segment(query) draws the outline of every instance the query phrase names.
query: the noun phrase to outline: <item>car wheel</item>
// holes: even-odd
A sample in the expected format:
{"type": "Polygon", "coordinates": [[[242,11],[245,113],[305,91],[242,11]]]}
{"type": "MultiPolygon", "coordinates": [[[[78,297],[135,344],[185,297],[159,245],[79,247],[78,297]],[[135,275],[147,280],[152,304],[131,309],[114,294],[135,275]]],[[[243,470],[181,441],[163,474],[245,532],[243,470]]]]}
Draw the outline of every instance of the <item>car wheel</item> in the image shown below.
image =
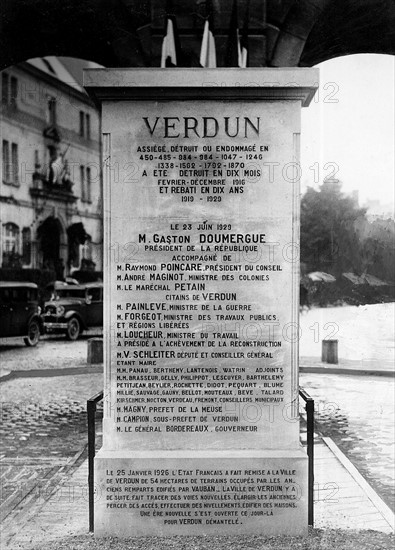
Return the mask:
{"type": "Polygon", "coordinates": [[[37,320],[32,320],[29,324],[27,336],[24,338],[24,342],[26,346],[31,347],[36,346],[40,338],[40,328],[39,324],[37,320]]]}
{"type": "Polygon", "coordinates": [[[66,332],[66,338],[73,341],[77,340],[80,334],[81,330],[80,322],[79,322],[78,318],[74,317],[68,321],[68,324],[66,332]]]}

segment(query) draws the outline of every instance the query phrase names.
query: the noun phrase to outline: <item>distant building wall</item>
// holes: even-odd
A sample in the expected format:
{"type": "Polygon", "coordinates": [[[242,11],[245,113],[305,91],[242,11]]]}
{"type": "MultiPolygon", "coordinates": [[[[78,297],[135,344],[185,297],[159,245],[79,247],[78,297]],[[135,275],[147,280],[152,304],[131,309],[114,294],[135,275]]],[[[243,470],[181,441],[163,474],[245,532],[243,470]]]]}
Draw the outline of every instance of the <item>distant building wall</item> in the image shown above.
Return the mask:
{"type": "Polygon", "coordinates": [[[0,225],[1,232],[0,267],[44,268],[57,270],[58,274],[68,274],[74,269],[86,267],[102,270],[102,236],[100,150],[100,122],[98,112],[84,91],[65,72],[58,76],[62,65],[49,66],[55,74],[41,70],[40,65],[27,62],[8,69],[1,74],[1,119],[0,144],[2,148],[0,159],[1,184],[0,189],[0,225]]]}

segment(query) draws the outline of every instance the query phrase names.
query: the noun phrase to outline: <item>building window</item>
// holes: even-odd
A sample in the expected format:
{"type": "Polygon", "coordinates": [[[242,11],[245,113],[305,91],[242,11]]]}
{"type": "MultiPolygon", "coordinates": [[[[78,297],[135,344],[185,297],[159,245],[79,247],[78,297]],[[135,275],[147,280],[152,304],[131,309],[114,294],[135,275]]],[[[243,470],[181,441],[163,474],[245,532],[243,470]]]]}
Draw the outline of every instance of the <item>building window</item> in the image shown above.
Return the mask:
{"type": "Polygon", "coordinates": [[[80,168],[81,195],[81,201],[90,203],[92,199],[91,196],[91,168],[81,165],[80,168]]]}
{"type": "Polygon", "coordinates": [[[85,137],[86,139],[90,139],[91,132],[90,123],[90,116],[89,114],[82,111],[80,111],[79,114],[79,134],[81,137],[85,137]]]}
{"type": "Polygon", "coordinates": [[[17,107],[18,86],[18,82],[17,78],[12,76],[10,80],[10,105],[13,107],[17,107]]]}
{"type": "MultiPolygon", "coordinates": [[[[86,271],[95,271],[95,263],[93,260],[93,250],[92,241],[91,237],[87,235],[86,238],[85,243],[80,246],[80,250],[81,262],[80,269],[86,271]]],[[[93,293],[89,292],[92,296],[92,301],[98,301],[102,298],[101,293],[101,288],[96,290],[100,291],[96,297],[93,293]]]]}
{"type": "Polygon", "coordinates": [[[35,170],[37,171],[41,166],[40,161],[39,152],[40,151],[36,150],[34,152],[34,162],[35,170]]]}
{"type": "Polygon", "coordinates": [[[86,200],[89,202],[91,202],[91,171],[90,167],[87,167],[86,170],[86,200]]]}
{"type": "Polygon", "coordinates": [[[92,259],[92,245],[91,238],[87,237],[85,242],[81,247],[81,259],[84,260],[91,261],[92,259]]]}
{"type": "Polygon", "coordinates": [[[86,200],[85,178],[85,169],[83,165],[81,165],[80,168],[80,172],[81,190],[81,200],[84,201],[86,200]]]}
{"type": "Polygon", "coordinates": [[[86,125],[85,123],[86,129],[86,138],[89,139],[90,139],[91,134],[90,123],[90,115],[88,114],[87,113],[85,118],[86,122],[86,125]]]}
{"type": "Polygon", "coordinates": [[[27,227],[25,227],[22,231],[22,263],[25,265],[29,265],[31,262],[31,229],[27,227]]]}
{"type": "Polygon", "coordinates": [[[49,96],[47,105],[48,107],[48,122],[51,126],[55,126],[56,124],[56,98],[52,97],[50,97],[49,96]]]}
{"type": "Polygon", "coordinates": [[[8,73],[2,71],[2,105],[9,105],[13,107],[17,107],[18,85],[18,81],[16,77],[12,76],[10,77],[8,73]]]}
{"type": "Polygon", "coordinates": [[[2,145],[2,160],[3,164],[2,169],[3,173],[2,177],[4,183],[9,183],[11,178],[10,177],[10,171],[11,167],[10,162],[10,154],[9,143],[7,140],[3,140],[2,145]]]}
{"type": "Polygon", "coordinates": [[[2,172],[3,182],[8,184],[19,185],[19,162],[18,145],[14,143],[11,144],[11,160],[10,157],[10,145],[7,140],[3,140],[2,145],[2,157],[3,165],[2,172]]]}
{"type": "Polygon", "coordinates": [[[19,227],[15,224],[10,222],[4,225],[3,254],[3,266],[13,265],[18,257],[19,253],[19,227]]]}
{"type": "Polygon", "coordinates": [[[84,113],[85,112],[81,111],[79,113],[79,135],[83,137],[84,137],[85,131],[85,118],[84,113]]]}
{"type": "Polygon", "coordinates": [[[8,96],[9,78],[8,73],[4,72],[2,74],[2,103],[3,105],[7,105],[8,103],[8,96]]]}
{"type": "Polygon", "coordinates": [[[12,171],[11,178],[11,183],[18,185],[19,183],[19,160],[18,149],[18,145],[14,143],[12,143],[11,152],[12,171]]]}

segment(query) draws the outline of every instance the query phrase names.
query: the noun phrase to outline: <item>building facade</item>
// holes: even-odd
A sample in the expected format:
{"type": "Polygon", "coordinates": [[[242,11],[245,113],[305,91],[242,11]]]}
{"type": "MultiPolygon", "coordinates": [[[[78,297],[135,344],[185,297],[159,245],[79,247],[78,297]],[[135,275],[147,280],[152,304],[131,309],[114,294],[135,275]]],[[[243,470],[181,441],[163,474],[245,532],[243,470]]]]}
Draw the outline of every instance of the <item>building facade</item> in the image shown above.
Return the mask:
{"type": "Polygon", "coordinates": [[[0,138],[2,149],[1,159],[0,218],[1,229],[0,268],[13,268],[52,269],[59,279],[71,274],[76,270],[102,270],[102,199],[100,157],[100,119],[98,111],[81,86],[57,57],[37,58],[5,70],[1,74],[1,123],[0,138]]]}

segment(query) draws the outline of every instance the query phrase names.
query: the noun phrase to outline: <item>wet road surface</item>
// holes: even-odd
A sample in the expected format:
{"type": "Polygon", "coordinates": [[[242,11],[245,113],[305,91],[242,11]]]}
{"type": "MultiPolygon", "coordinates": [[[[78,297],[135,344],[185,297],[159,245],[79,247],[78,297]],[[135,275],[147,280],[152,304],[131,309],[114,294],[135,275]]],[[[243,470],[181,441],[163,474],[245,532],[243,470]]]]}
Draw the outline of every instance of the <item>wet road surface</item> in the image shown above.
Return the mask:
{"type": "MultiPolygon", "coordinates": [[[[1,382],[0,413],[0,429],[1,461],[3,465],[3,499],[9,495],[17,480],[31,479],[39,461],[44,464],[40,475],[46,475],[54,465],[62,464],[84,448],[87,442],[86,400],[103,389],[103,377],[101,372],[77,375],[36,378],[20,378],[1,382]]],[[[325,435],[331,437],[388,504],[394,510],[394,379],[383,377],[348,375],[301,373],[300,385],[316,400],[316,412],[317,428],[325,435]]],[[[10,370],[49,369],[53,366],[60,367],[80,367],[86,364],[87,339],[69,343],[63,339],[43,340],[36,349],[28,349],[22,344],[15,346],[0,346],[0,359],[3,367],[10,370]]]]}
{"type": "Polygon", "coordinates": [[[63,336],[46,336],[41,339],[36,347],[27,348],[21,339],[8,340],[4,339],[0,342],[0,356],[1,368],[10,371],[15,371],[39,369],[48,369],[83,366],[86,365],[87,353],[87,340],[93,336],[84,335],[74,342],[66,340],[63,336]]]}
{"type": "Polygon", "coordinates": [[[325,436],[331,437],[343,452],[391,508],[395,510],[394,434],[395,398],[394,378],[386,377],[347,375],[301,373],[300,384],[315,400],[315,408],[316,428],[325,436]]]}

